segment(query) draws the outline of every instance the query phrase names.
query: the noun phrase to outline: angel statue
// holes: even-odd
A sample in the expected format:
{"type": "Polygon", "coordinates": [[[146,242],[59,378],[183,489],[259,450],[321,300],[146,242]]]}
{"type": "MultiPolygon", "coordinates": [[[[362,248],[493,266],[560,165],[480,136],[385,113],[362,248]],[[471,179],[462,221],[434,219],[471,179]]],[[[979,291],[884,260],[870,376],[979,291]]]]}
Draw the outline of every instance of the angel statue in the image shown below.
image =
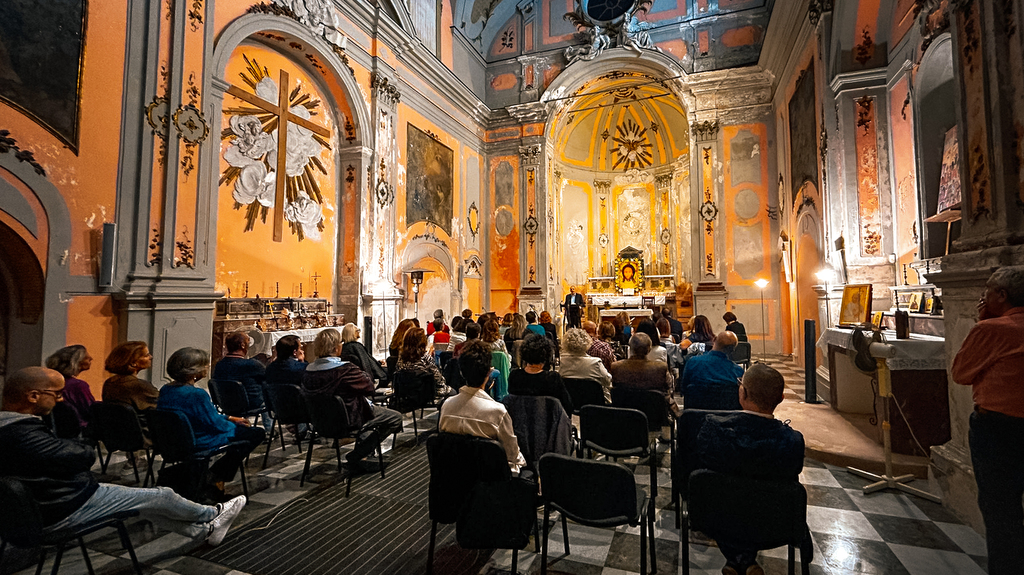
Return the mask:
{"type": "Polygon", "coordinates": [[[600,55],[603,51],[611,46],[611,40],[608,34],[604,32],[601,26],[595,25],[581,33],[590,35],[590,44],[571,46],[567,47],[565,51],[565,56],[568,61],[567,66],[581,60],[590,61],[600,55]]]}
{"type": "Polygon", "coordinates": [[[620,37],[619,42],[620,46],[633,50],[639,55],[642,54],[643,49],[660,50],[653,42],[647,30],[651,28],[651,24],[647,22],[639,21],[635,14],[630,14],[624,22],[620,30],[620,37]]]}

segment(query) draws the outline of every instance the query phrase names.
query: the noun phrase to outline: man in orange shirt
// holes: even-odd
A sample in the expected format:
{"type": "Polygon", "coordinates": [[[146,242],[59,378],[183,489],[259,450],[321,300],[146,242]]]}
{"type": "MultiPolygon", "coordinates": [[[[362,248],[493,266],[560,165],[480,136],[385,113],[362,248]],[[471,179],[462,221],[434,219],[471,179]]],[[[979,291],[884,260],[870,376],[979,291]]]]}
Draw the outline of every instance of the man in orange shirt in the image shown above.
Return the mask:
{"type": "Polygon", "coordinates": [[[968,334],[953,363],[952,374],[955,383],[972,386],[975,409],[970,418],[969,440],[978,492],[979,506],[985,522],[990,575],[1020,573],[1024,566],[1024,433],[1024,339],[1024,265],[999,268],[988,280],[984,294],[978,304],[979,320],[968,334]]]}

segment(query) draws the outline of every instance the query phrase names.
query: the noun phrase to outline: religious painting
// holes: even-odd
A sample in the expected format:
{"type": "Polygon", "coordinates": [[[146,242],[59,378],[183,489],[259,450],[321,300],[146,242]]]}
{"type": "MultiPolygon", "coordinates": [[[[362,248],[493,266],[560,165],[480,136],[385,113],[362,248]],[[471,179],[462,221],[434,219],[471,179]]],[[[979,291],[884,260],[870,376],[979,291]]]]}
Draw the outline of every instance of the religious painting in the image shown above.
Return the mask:
{"type": "Polygon", "coordinates": [[[617,290],[625,295],[631,295],[643,287],[643,263],[641,258],[617,258],[615,262],[615,280],[617,290]]]}
{"type": "Polygon", "coordinates": [[[908,311],[918,313],[922,311],[922,308],[924,296],[923,292],[914,292],[910,294],[910,298],[908,307],[908,311]]]}
{"type": "Polygon", "coordinates": [[[330,129],[309,120],[322,112],[322,102],[300,80],[280,91],[279,81],[290,82],[288,73],[283,70],[275,76],[254,57],[242,54],[247,67],[240,75],[249,90],[232,85],[227,92],[241,102],[238,106],[225,105],[223,111],[230,125],[222,131],[225,167],[220,180],[222,186],[233,185],[234,209],[245,211],[245,233],[253,230],[257,220],[266,223],[268,214],[272,208],[281,212],[276,217],[286,221],[292,233],[301,241],[306,238],[319,241],[324,230],[323,195],[315,173],[326,176],[329,170],[320,159],[321,152],[330,149],[330,129]],[[284,116],[288,116],[283,150],[279,149],[281,138],[279,127],[284,116]],[[282,196],[284,205],[275,205],[282,196]],[[279,174],[283,166],[285,174],[279,174]]]}
{"type": "Polygon", "coordinates": [[[872,288],[871,284],[849,284],[844,287],[840,310],[839,324],[844,325],[859,326],[869,322],[871,311],[871,296],[872,288]]]}
{"type": "Polygon", "coordinates": [[[80,82],[83,59],[87,9],[85,0],[52,0],[45,2],[30,0],[5,0],[0,3],[0,99],[22,111],[61,140],[77,153],[79,130],[80,82]]]}
{"type": "Polygon", "coordinates": [[[406,222],[411,226],[414,222],[423,221],[433,223],[450,235],[453,215],[453,167],[454,157],[453,150],[444,145],[430,135],[409,123],[407,135],[407,171],[406,222]]]}
{"type": "Polygon", "coordinates": [[[934,297],[927,297],[924,301],[922,312],[928,314],[932,314],[934,307],[934,297]]]}
{"type": "Polygon", "coordinates": [[[937,210],[938,214],[948,209],[960,207],[961,199],[961,194],[957,129],[954,125],[945,135],[938,195],[937,210]]]}
{"type": "Polygon", "coordinates": [[[792,202],[796,201],[799,191],[805,182],[810,181],[816,190],[818,186],[818,142],[819,136],[816,124],[815,81],[813,61],[800,75],[797,81],[794,93],[788,104],[790,141],[790,187],[792,194],[792,202]]]}
{"type": "Polygon", "coordinates": [[[884,312],[880,311],[872,312],[871,319],[871,323],[874,329],[881,329],[884,315],[884,312]]]}

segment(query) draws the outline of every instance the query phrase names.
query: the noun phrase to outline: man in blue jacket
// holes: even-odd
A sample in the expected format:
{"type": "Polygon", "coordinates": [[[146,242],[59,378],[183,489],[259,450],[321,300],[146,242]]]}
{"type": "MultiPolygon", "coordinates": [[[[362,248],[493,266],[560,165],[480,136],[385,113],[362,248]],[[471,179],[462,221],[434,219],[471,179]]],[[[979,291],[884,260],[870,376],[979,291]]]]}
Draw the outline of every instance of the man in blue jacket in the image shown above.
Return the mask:
{"type": "Polygon", "coordinates": [[[743,369],[732,361],[731,356],[738,342],[736,335],[729,331],[722,331],[715,338],[712,350],[703,354],[689,358],[686,362],[680,382],[680,390],[684,397],[684,407],[692,409],[733,410],[741,409],[738,399],[739,378],[743,375],[743,369]]]}
{"type": "Polygon", "coordinates": [[[97,482],[90,470],[97,457],[92,446],[72,440],[57,438],[43,420],[63,398],[64,379],[59,372],[40,367],[30,367],[15,372],[5,383],[3,389],[3,409],[0,413],[0,475],[21,481],[38,505],[45,531],[65,529],[96,520],[120,511],[138,511],[140,515],[167,529],[193,539],[203,538],[213,545],[218,545],[247,501],[243,495],[215,507],[197,504],[181,497],[167,487],[135,488],[97,482]]]}

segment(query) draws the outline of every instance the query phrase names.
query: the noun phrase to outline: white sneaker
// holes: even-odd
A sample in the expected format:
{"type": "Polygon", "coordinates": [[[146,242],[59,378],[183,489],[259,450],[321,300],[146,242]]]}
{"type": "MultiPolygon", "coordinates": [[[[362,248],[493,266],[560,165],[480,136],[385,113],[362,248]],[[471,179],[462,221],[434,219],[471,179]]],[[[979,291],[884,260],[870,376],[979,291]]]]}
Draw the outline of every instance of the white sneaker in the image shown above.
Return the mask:
{"type": "Polygon", "coordinates": [[[232,523],[246,504],[246,497],[243,494],[230,500],[225,503],[218,505],[218,514],[211,523],[212,529],[207,541],[210,545],[215,546],[219,545],[225,537],[232,523]]]}

